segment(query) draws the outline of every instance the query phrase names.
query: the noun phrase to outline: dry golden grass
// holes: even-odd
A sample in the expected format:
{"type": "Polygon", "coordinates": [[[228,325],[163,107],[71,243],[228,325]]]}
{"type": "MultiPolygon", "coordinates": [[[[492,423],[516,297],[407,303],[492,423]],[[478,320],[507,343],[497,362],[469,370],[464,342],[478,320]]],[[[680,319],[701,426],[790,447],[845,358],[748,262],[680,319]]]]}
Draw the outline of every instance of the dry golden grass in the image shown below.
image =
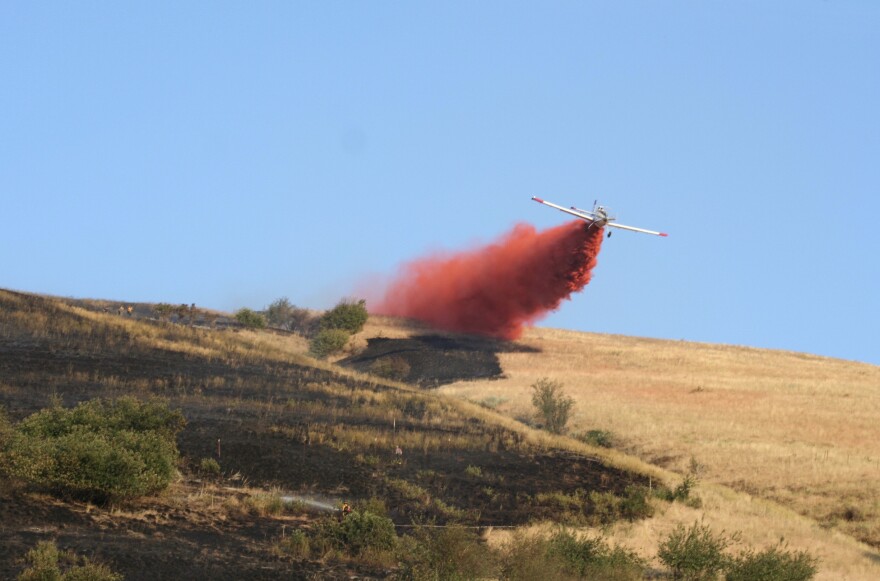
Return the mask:
{"type": "MultiPolygon", "coordinates": [[[[676,478],[668,472],[684,473],[693,457],[703,466],[700,494],[706,504],[700,511],[673,504],[662,516],[618,530],[622,538],[637,538],[647,557],[655,553],[658,535],[680,523],[702,517],[719,529],[740,530],[756,544],[771,544],[784,537],[795,547],[810,549],[823,559],[822,578],[880,579],[880,553],[850,537],[880,544],[880,367],[783,351],[582,333],[549,329],[531,329],[520,342],[537,349],[536,353],[499,353],[505,379],[454,383],[438,390],[463,400],[501,402],[495,409],[511,418],[532,417],[531,385],[543,376],[559,380],[577,403],[570,425],[572,434],[596,428],[613,432],[619,450],[603,454],[610,463],[658,476],[668,482],[676,478]]],[[[400,338],[423,331],[397,321],[374,318],[364,334],[400,338]]],[[[531,438],[552,438],[532,431],[531,438]]]]}

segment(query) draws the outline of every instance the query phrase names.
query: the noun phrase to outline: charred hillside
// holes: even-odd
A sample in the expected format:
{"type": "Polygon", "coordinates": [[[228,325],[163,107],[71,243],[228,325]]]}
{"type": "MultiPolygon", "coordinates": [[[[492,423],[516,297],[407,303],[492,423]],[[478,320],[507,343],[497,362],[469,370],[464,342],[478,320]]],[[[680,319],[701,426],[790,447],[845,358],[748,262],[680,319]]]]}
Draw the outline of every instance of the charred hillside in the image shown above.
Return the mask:
{"type": "MultiPolygon", "coordinates": [[[[309,527],[314,517],[299,515],[296,522],[277,516],[228,509],[250,489],[319,494],[330,499],[381,502],[396,525],[408,525],[415,520],[478,526],[518,525],[536,520],[597,519],[596,494],[623,499],[636,486],[648,485],[646,477],[603,465],[596,459],[532,444],[519,432],[470,412],[458,402],[367,376],[351,374],[286,349],[283,338],[261,333],[203,329],[101,313],[49,298],[0,290],[0,402],[13,422],[58,402],[67,407],[92,398],[161,397],[187,418],[179,438],[181,481],[162,496],[117,507],[87,507],[78,502],[50,497],[6,480],[0,490],[0,576],[8,578],[20,570],[20,558],[37,540],[56,539],[60,547],[101,556],[129,579],[154,578],[158,573],[144,563],[167,563],[163,577],[269,578],[282,573],[340,575],[364,565],[333,565],[283,558],[272,547],[292,527],[309,527]],[[205,489],[207,480],[198,466],[209,457],[221,466],[209,509],[195,491],[205,489]]],[[[442,343],[418,338],[420,353],[435,351],[440,360],[453,352],[476,353],[482,367],[493,350],[485,344],[442,343]]]]}

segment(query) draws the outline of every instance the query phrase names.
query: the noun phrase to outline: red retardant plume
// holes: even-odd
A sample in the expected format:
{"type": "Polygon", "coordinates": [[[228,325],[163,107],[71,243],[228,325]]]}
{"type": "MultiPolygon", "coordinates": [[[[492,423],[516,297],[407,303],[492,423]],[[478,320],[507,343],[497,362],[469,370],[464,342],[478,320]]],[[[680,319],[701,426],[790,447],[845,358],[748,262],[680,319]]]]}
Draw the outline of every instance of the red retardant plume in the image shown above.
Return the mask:
{"type": "Polygon", "coordinates": [[[575,221],[540,232],[529,224],[519,224],[497,241],[487,246],[450,255],[434,256],[416,260],[403,266],[399,275],[391,283],[377,307],[370,309],[377,314],[413,318],[443,330],[484,335],[509,340],[520,338],[525,325],[529,325],[558,308],[562,300],[581,290],[589,283],[603,239],[603,228],[590,228],[583,221],[575,221]]]}

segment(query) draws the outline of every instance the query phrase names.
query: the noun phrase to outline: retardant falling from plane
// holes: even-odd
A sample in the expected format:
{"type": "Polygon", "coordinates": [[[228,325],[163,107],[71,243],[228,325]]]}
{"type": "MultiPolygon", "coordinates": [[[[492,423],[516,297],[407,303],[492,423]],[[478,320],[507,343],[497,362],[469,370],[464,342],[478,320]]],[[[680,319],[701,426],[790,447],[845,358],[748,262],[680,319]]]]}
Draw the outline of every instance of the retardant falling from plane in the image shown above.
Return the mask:
{"type": "Polygon", "coordinates": [[[478,334],[511,340],[521,336],[524,326],[532,324],[560,306],[562,300],[581,290],[589,283],[603,239],[603,227],[588,227],[580,220],[539,232],[529,224],[519,224],[495,242],[482,247],[449,255],[436,255],[415,260],[403,266],[377,305],[371,309],[373,313],[417,319],[442,330],[478,334]]]}

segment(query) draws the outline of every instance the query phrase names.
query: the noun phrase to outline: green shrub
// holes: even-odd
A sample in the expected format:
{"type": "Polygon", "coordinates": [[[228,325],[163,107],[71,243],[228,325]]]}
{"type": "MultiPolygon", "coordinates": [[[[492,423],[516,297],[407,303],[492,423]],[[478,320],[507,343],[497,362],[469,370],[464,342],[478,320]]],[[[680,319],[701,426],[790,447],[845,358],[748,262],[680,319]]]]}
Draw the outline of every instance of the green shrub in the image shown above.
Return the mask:
{"type": "Polygon", "coordinates": [[[469,465],[465,470],[465,474],[475,478],[479,478],[483,476],[481,467],[473,465],[469,465]]]}
{"type": "Polygon", "coordinates": [[[290,330],[290,324],[295,308],[290,302],[287,297],[282,297],[270,304],[265,310],[267,323],[275,327],[290,330]]]}
{"type": "Polygon", "coordinates": [[[621,519],[625,519],[632,522],[639,519],[651,517],[654,511],[649,499],[648,491],[644,486],[631,485],[626,488],[623,496],[617,496],[610,492],[603,492],[591,491],[589,496],[592,506],[592,521],[596,524],[609,524],[621,519]]]}
{"type": "Polygon", "coordinates": [[[543,377],[531,386],[533,390],[532,402],[546,429],[552,433],[561,434],[565,431],[565,427],[570,417],[574,401],[571,397],[565,396],[562,390],[563,384],[543,377]]]}
{"type": "Polygon", "coordinates": [[[709,526],[696,521],[692,526],[688,528],[681,524],[676,527],[665,540],[661,542],[658,552],[659,559],[671,569],[676,579],[691,581],[713,580],[717,578],[718,574],[727,567],[729,560],[724,551],[733,541],[722,533],[717,535],[712,532],[709,526]]]}
{"type": "Polygon", "coordinates": [[[385,517],[388,513],[387,507],[383,499],[375,497],[372,497],[366,500],[356,503],[356,508],[361,511],[370,513],[379,516],[385,517]]]}
{"type": "Polygon", "coordinates": [[[732,561],[726,575],[726,581],[807,581],[813,578],[817,572],[818,559],[810,555],[805,551],[792,552],[788,550],[781,544],[757,553],[751,549],[741,553],[732,561]]]}
{"type": "Polygon", "coordinates": [[[326,549],[334,549],[350,556],[359,556],[369,551],[389,551],[395,548],[397,540],[394,524],[389,518],[376,515],[366,511],[354,510],[340,521],[332,518],[324,519],[317,524],[315,531],[315,541],[326,549]]]}
{"type": "Polygon", "coordinates": [[[81,403],[73,409],[54,407],[33,414],[19,423],[2,453],[0,464],[8,475],[24,480],[33,486],[66,496],[100,502],[148,495],[166,488],[175,474],[178,455],[175,439],[185,422],[180,412],[168,410],[167,404],[156,402],[141,402],[133,398],[121,398],[115,401],[94,400],[81,403]]]}
{"type": "Polygon", "coordinates": [[[590,491],[589,498],[592,505],[592,522],[595,524],[610,524],[620,518],[620,512],[621,498],[610,492],[606,492],[590,491]]]}
{"type": "Polygon", "coordinates": [[[654,510],[649,501],[649,490],[643,486],[631,485],[626,488],[620,504],[620,516],[625,519],[632,521],[653,516],[654,510]]]}
{"type": "Polygon", "coordinates": [[[234,317],[241,325],[247,328],[261,329],[266,327],[267,325],[265,317],[261,314],[254,311],[248,308],[242,308],[235,312],[234,317]]]}
{"type": "Polygon", "coordinates": [[[214,476],[219,476],[221,472],[221,467],[218,461],[212,458],[203,458],[200,462],[200,468],[201,472],[207,475],[214,476]]]}
{"type": "Polygon", "coordinates": [[[602,430],[590,430],[577,436],[578,439],[587,444],[597,447],[609,448],[612,447],[613,437],[612,433],[610,431],[602,430]]]}
{"type": "Polygon", "coordinates": [[[657,497],[670,502],[679,501],[693,508],[698,508],[703,505],[700,498],[696,496],[691,497],[691,493],[699,482],[699,473],[705,468],[692,456],[688,471],[680,482],[672,491],[664,486],[658,486],[655,493],[657,497]]]}
{"type": "Polygon", "coordinates": [[[153,310],[157,316],[160,320],[167,321],[170,317],[170,315],[174,312],[175,308],[171,305],[167,303],[159,303],[154,306],[153,310]]]}
{"type": "Polygon", "coordinates": [[[288,554],[296,559],[305,559],[309,558],[311,551],[309,537],[303,530],[295,529],[279,544],[283,552],[288,554]]]}
{"type": "Polygon", "coordinates": [[[310,342],[310,353],[317,357],[323,358],[343,350],[348,342],[350,336],[347,331],[340,329],[328,329],[320,330],[317,334],[310,342]]]}
{"type": "Polygon", "coordinates": [[[433,528],[429,526],[416,527],[411,534],[402,538],[398,546],[397,555],[401,567],[400,578],[416,580],[456,580],[492,578],[495,567],[491,552],[473,531],[458,525],[450,525],[443,527],[433,528]]]}
{"type": "Polygon", "coordinates": [[[514,533],[512,537],[500,550],[501,561],[500,578],[510,581],[533,581],[539,579],[543,581],[567,581],[571,580],[571,575],[564,570],[564,564],[558,555],[550,555],[548,549],[549,544],[545,538],[527,534],[520,530],[514,533]]]}
{"type": "Polygon", "coordinates": [[[672,492],[672,500],[685,501],[689,499],[691,491],[697,483],[697,479],[695,475],[691,473],[687,473],[684,477],[682,481],[672,492]]]}
{"type": "Polygon", "coordinates": [[[92,562],[84,557],[80,558],[70,551],[66,552],[60,552],[54,542],[42,541],[35,548],[30,550],[24,558],[28,565],[17,577],[18,581],[120,581],[124,578],[105,565],[92,562]]]}
{"type": "Polygon", "coordinates": [[[548,541],[548,556],[557,557],[565,570],[585,578],[598,580],[603,579],[641,579],[645,563],[634,553],[622,547],[610,547],[602,536],[590,538],[583,537],[579,538],[565,529],[560,529],[548,541]]]}
{"type": "Polygon", "coordinates": [[[339,329],[347,331],[350,334],[355,334],[361,331],[368,319],[368,313],[365,300],[344,299],[337,304],[334,308],[327,312],[321,317],[320,324],[321,329],[339,329]]]}
{"type": "Polygon", "coordinates": [[[560,529],[549,537],[529,535],[522,532],[515,533],[513,537],[500,551],[502,560],[501,578],[513,581],[531,581],[537,579],[544,581],[569,581],[573,579],[587,579],[595,581],[634,581],[643,578],[646,563],[631,550],[619,546],[611,547],[602,536],[592,538],[578,537],[564,529],[560,529]]]}

